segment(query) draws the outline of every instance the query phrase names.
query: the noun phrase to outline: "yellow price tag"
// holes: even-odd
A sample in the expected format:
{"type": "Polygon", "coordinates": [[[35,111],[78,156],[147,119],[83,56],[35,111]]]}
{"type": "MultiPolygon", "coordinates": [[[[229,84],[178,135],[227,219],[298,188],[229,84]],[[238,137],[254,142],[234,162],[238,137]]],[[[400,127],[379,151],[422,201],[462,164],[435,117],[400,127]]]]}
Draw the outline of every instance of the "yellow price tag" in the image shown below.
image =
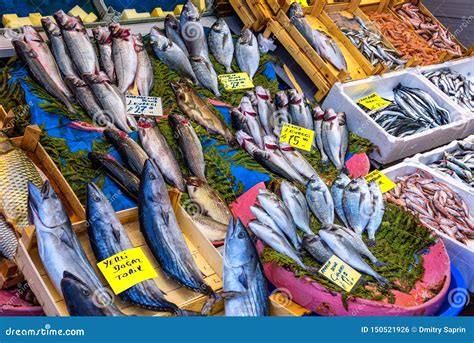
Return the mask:
{"type": "Polygon", "coordinates": [[[242,73],[224,74],[218,76],[220,82],[225,90],[233,90],[253,88],[254,85],[248,74],[245,72],[240,72],[242,73]]]}
{"type": "Polygon", "coordinates": [[[321,268],[318,272],[331,281],[345,290],[345,291],[350,292],[356,284],[362,275],[335,255],[333,255],[321,268]]]}
{"type": "Polygon", "coordinates": [[[307,0],[290,0],[290,4],[294,2],[300,3],[299,4],[303,7],[308,7],[308,3],[307,0]]]}
{"type": "Polygon", "coordinates": [[[378,170],[375,170],[368,174],[364,177],[367,182],[374,180],[378,183],[382,192],[383,193],[387,192],[394,188],[396,184],[384,174],[378,170]]]}
{"type": "Polygon", "coordinates": [[[358,104],[362,105],[370,110],[370,111],[379,109],[387,106],[393,103],[389,101],[384,99],[374,92],[358,100],[357,101],[358,104]]]}
{"type": "Polygon", "coordinates": [[[282,127],[280,138],[280,142],[285,142],[289,144],[293,147],[304,150],[309,151],[311,150],[314,137],[314,131],[306,128],[286,123],[282,127]]]}
{"type": "Polygon", "coordinates": [[[102,273],[116,295],[139,283],[145,280],[153,278],[157,276],[157,274],[150,262],[145,255],[141,248],[137,247],[132,249],[125,250],[102,261],[97,263],[98,268],[102,273]]]}

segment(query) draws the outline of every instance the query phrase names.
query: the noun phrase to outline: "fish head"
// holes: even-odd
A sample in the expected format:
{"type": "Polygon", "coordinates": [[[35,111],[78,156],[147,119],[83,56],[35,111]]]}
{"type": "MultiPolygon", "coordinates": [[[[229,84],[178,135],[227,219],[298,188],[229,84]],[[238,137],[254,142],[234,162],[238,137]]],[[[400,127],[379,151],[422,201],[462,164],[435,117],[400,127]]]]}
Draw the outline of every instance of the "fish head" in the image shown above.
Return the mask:
{"type": "Polygon", "coordinates": [[[138,125],[138,129],[140,134],[140,138],[142,138],[146,137],[147,134],[146,133],[147,131],[155,126],[155,122],[152,118],[148,118],[148,117],[143,116],[139,118],[137,125],[138,125]]]}
{"type": "Polygon", "coordinates": [[[351,180],[346,174],[342,173],[337,176],[338,177],[334,180],[334,184],[336,187],[344,189],[351,181],[351,180]]]}
{"type": "Polygon", "coordinates": [[[284,91],[280,91],[276,93],[275,98],[275,102],[277,107],[279,108],[283,108],[288,106],[288,98],[287,94],[284,91]]]}
{"type": "Polygon", "coordinates": [[[313,175],[307,184],[307,189],[314,192],[318,192],[326,188],[326,185],[322,179],[317,175],[313,175]]]}
{"type": "Polygon", "coordinates": [[[244,266],[257,257],[257,254],[253,243],[247,230],[239,219],[231,219],[228,228],[225,240],[224,255],[224,262],[227,266],[234,267],[240,267],[244,266]]]}
{"type": "Polygon", "coordinates": [[[316,244],[319,242],[321,242],[321,238],[319,235],[309,234],[305,234],[303,238],[303,244],[306,245],[311,245],[316,244]]]}
{"type": "Polygon", "coordinates": [[[290,19],[292,17],[301,18],[305,17],[303,10],[301,6],[298,2],[294,1],[290,6],[289,11],[289,15],[290,19]]]}
{"type": "Polygon", "coordinates": [[[69,222],[69,219],[66,211],[61,201],[47,179],[44,183],[40,191],[30,180],[28,183],[28,197],[29,219],[31,224],[35,224],[39,220],[45,227],[52,228],[58,227],[69,222]]]}
{"type": "Polygon", "coordinates": [[[251,30],[247,28],[244,28],[241,32],[240,36],[238,40],[239,44],[244,45],[248,45],[252,42],[252,38],[253,34],[251,30]]]}
{"type": "Polygon", "coordinates": [[[57,24],[51,20],[52,19],[48,17],[44,17],[42,18],[41,19],[41,23],[44,30],[47,34],[49,36],[61,36],[61,33],[59,28],[57,24]]]}
{"type": "Polygon", "coordinates": [[[206,60],[203,56],[199,55],[191,54],[193,55],[189,55],[189,59],[191,63],[205,63],[206,61],[206,60]]]}
{"type": "Polygon", "coordinates": [[[133,44],[134,42],[134,48],[137,53],[145,50],[144,44],[143,41],[143,37],[140,32],[139,34],[132,34],[133,44]]]}
{"type": "Polygon", "coordinates": [[[224,19],[222,18],[218,18],[212,26],[211,29],[216,32],[224,32],[224,33],[229,31],[229,29],[224,19]]]}
{"type": "Polygon", "coordinates": [[[181,115],[174,113],[173,113],[168,116],[168,119],[170,123],[173,128],[177,128],[177,127],[190,125],[190,124],[189,120],[185,117],[181,115]]]}
{"type": "Polygon", "coordinates": [[[347,121],[345,112],[337,112],[337,114],[339,121],[339,125],[342,126],[346,125],[347,121]]]}
{"type": "Polygon", "coordinates": [[[245,132],[241,130],[238,130],[235,134],[236,139],[240,146],[246,150],[247,143],[250,143],[254,144],[253,138],[248,134],[245,132]]]}
{"type": "Polygon", "coordinates": [[[171,87],[175,93],[177,100],[181,100],[185,102],[189,100],[188,95],[190,95],[193,91],[192,87],[190,83],[186,81],[171,81],[170,84],[171,87]]]}
{"type": "Polygon", "coordinates": [[[45,42],[39,33],[33,26],[29,25],[26,25],[22,27],[23,37],[23,38],[26,43],[35,42],[45,42]]]}
{"type": "Polygon", "coordinates": [[[333,108],[330,108],[325,111],[323,120],[326,121],[333,121],[337,119],[338,118],[338,114],[336,112],[333,108]]]}
{"type": "Polygon", "coordinates": [[[61,288],[62,292],[65,296],[66,299],[70,299],[78,297],[88,302],[92,302],[93,293],[86,283],[79,278],[75,275],[65,270],[63,274],[63,278],[61,280],[61,288]]]}
{"type": "Polygon", "coordinates": [[[280,189],[282,194],[286,194],[290,197],[298,196],[301,192],[300,191],[294,184],[289,181],[285,180],[283,180],[281,184],[280,189]]]}
{"type": "Polygon", "coordinates": [[[162,199],[169,197],[167,188],[162,175],[154,159],[147,159],[143,168],[141,177],[140,190],[140,194],[145,197],[149,199],[149,201],[162,204],[168,202],[162,199]]]}
{"type": "Polygon", "coordinates": [[[198,188],[204,185],[205,183],[205,182],[194,176],[190,176],[186,178],[186,185],[189,193],[191,194],[196,192],[198,188]]]}
{"type": "Polygon", "coordinates": [[[173,45],[172,41],[168,39],[158,27],[153,27],[150,31],[150,44],[154,47],[162,51],[164,51],[169,47],[173,45]]]}
{"type": "Polygon", "coordinates": [[[127,133],[124,132],[120,130],[112,128],[106,128],[108,129],[104,130],[104,135],[111,141],[117,142],[125,140],[128,136],[127,133]]]}
{"type": "Polygon", "coordinates": [[[236,120],[241,123],[244,123],[246,120],[245,116],[242,113],[239,109],[235,108],[231,108],[230,111],[231,116],[236,120]]]}
{"type": "Polygon", "coordinates": [[[82,32],[82,33],[86,34],[87,32],[81,18],[78,16],[71,16],[67,14],[62,10],[59,10],[53,14],[53,16],[57,23],[59,27],[65,30],[72,31],[82,32]]]}
{"type": "Polygon", "coordinates": [[[14,149],[14,147],[11,142],[11,141],[8,136],[4,133],[0,131],[0,154],[4,154],[14,149]]]}
{"type": "Polygon", "coordinates": [[[322,121],[324,118],[324,112],[320,106],[315,106],[313,109],[312,114],[313,112],[313,119],[317,121],[322,121]]]}
{"type": "Polygon", "coordinates": [[[101,45],[111,45],[112,43],[112,36],[108,28],[100,26],[96,26],[92,31],[93,35],[97,42],[101,45]]]}
{"type": "Polygon", "coordinates": [[[291,89],[287,91],[288,99],[289,103],[294,104],[299,104],[303,102],[303,95],[296,90],[295,89],[291,89]]]}
{"type": "Polygon", "coordinates": [[[272,135],[266,135],[263,137],[263,141],[265,150],[275,151],[279,149],[278,144],[276,138],[272,135]]]}
{"type": "Polygon", "coordinates": [[[86,205],[87,219],[90,226],[93,223],[101,222],[105,224],[111,224],[116,222],[115,212],[112,207],[108,198],[100,189],[95,183],[88,183],[87,186],[87,207],[86,205]]]}
{"type": "Polygon", "coordinates": [[[82,79],[88,84],[94,84],[111,83],[110,79],[104,74],[102,74],[102,73],[98,75],[93,73],[86,73],[82,74],[82,79]]]}
{"type": "Polygon", "coordinates": [[[257,86],[255,89],[255,93],[258,100],[259,99],[266,101],[272,101],[270,92],[261,86],[257,86]]]}
{"type": "Polygon", "coordinates": [[[200,19],[200,15],[198,10],[197,8],[191,0],[188,0],[184,6],[181,14],[181,15],[185,14],[183,15],[189,20],[193,20],[195,21],[200,19]]]}
{"type": "Polygon", "coordinates": [[[380,186],[375,180],[372,180],[368,182],[369,191],[373,197],[378,197],[382,195],[382,192],[380,186]]]}
{"type": "Polygon", "coordinates": [[[169,15],[166,15],[164,23],[165,27],[168,27],[175,31],[178,31],[179,29],[179,22],[177,18],[173,15],[171,14],[167,14],[169,15]]]}
{"type": "Polygon", "coordinates": [[[366,182],[365,179],[361,178],[357,178],[353,180],[346,186],[345,190],[350,191],[348,192],[353,192],[355,193],[360,192],[361,189],[366,182]]]}
{"type": "Polygon", "coordinates": [[[69,76],[71,77],[67,77],[64,79],[69,88],[78,88],[87,87],[87,84],[81,79],[75,76],[69,76]]]}
{"type": "Polygon", "coordinates": [[[131,39],[131,33],[130,29],[121,27],[122,26],[118,23],[114,22],[109,25],[109,29],[111,34],[113,38],[118,38],[129,41],[127,40],[131,39]]]}

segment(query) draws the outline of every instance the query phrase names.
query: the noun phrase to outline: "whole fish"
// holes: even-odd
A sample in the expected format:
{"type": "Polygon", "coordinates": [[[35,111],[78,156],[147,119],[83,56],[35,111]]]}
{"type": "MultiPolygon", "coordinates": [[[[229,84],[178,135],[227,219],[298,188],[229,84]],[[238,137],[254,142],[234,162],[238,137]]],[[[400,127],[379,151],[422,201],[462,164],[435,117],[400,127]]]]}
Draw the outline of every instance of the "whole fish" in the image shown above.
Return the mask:
{"type": "Polygon", "coordinates": [[[305,196],[296,186],[289,182],[283,179],[280,189],[283,201],[287,206],[297,227],[303,231],[308,234],[313,234],[313,232],[310,228],[310,214],[309,210],[305,196]]]}
{"type": "Polygon", "coordinates": [[[294,247],[298,250],[300,250],[301,244],[301,240],[296,231],[296,227],[291,213],[287,206],[282,202],[280,198],[273,193],[266,190],[259,190],[259,193],[257,197],[258,200],[263,209],[269,214],[281,230],[287,237],[294,247]]]}
{"type": "Polygon", "coordinates": [[[187,189],[191,201],[199,207],[200,214],[208,216],[217,221],[223,224],[228,225],[232,217],[232,214],[226,202],[222,198],[217,191],[216,191],[206,183],[194,177],[190,177],[187,181],[187,189]]]}
{"type": "Polygon", "coordinates": [[[207,60],[209,60],[208,51],[208,47],[203,25],[200,21],[201,17],[196,7],[191,0],[188,0],[184,6],[182,12],[180,16],[180,29],[182,38],[190,55],[199,55],[203,57],[207,60]]]}
{"type": "Polygon", "coordinates": [[[190,79],[193,83],[197,84],[198,82],[188,57],[179,46],[174,43],[163,34],[159,28],[153,27],[150,32],[150,42],[155,53],[159,60],[171,69],[175,71],[183,77],[190,79]]]}
{"type": "Polygon", "coordinates": [[[254,141],[260,149],[264,148],[263,138],[264,132],[259,120],[258,114],[253,107],[251,101],[247,96],[243,96],[240,102],[239,109],[245,117],[247,125],[249,129],[249,133],[253,138],[254,141]]]}
{"type": "Polygon", "coordinates": [[[237,41],[235,48],[235,54],[237,62],[241,71],[246,72],[249,76],[252,80],[258,69],[260,61],[260,54],[257,40],[255,36],[250,29],[245,28],[242,32],[240,36],[237,41]]]}
{"type": "Polygon", "coordinates": [[[213,219],[209,217],[202,215],[196,215],[192,216],[192,220],[197,227],[204,235],[210,242],[220,241],[224,240],[226,235],[227,229],[227,225],[213,219]]]}
{"type": "Polygon", "coordinates": [[[193,71],[197,78],[200,85],[210,90],[218,97],[220,96],[217,75],[211,62],[206,58],[200,55],[189,54],[189,58],[193,71]]]}
{"type": "Polygon", "coordinates": [[[324,182],[318,175],[314,175],[310,180],[307,185],[306,192],[306,199],[308,204],[310,208],[313,213],[322,224],[330,224],[334,223],[334,203],[330,192],[327,186],[324,182]]]}
{"type": "Polygon", "coordinates": [[[171,114],[169,117],[169,122],[172,127],[183,157],[192,174],[201,180],[207,183],[205,172],[206,164],[205,166],[204,156],[201,143],[189,120],[182,116],[177,114],[171,114]]]}
{"type": "Polygon", "coordinates": [[[109,128],[104,131],[104,134],[107,138],[114,146],[119,153],[122,158],[127,164],[131,170],[135,175],[140,176],[145,162],[148,158],[148,156],[144,150],[140,146],[140,145],[131,138],[125,133],[119,130],[109,128]]]}
{"type": "Polygon", "coordinates": [[[142,147],[150,158],[154,159],[165,179],[169,184],[173,185],[182,192],[185,192],[186,187],[183,175],[175,155],[159,127],[152,121],[143,117],[138,122],[139,129],[138,131],[142,147]]]}
{"type": "Polygon", "coordinates": [[[344,190],[342,203],[346,219],[349,225],[357,234],[362,235],[372,215],[373,210],[371,200],[371,196],[368,185],[364,178],[358,178],[351,181],[344,190]]]}
{"type": "Polygon", "coordinates": [[[102,69],[106,74],[112,83],[116,83],[115,67],[114,64],[112,50],[112,36],[108,28],[100,26],[96,26],[92,31],[94,36],[98,44],[99,48],[99,52],[100,60],[99,58],[100,65],[102,69]]]}
{"type": "Polygon", "coordinates": [[[216,22],[212,26],[208,36],[208,44],[210,51],[217,61],[219,63],[226,67],[226,73],[234,73],[231,66],[233,58],[234,52],[234,44],[232,39],[232,35],[229,28],[224,19],[218,18],[216,22]]]}
{"type": "Polygon", "coordinates": [[[59,11],[55,12],[53,16],[61,30],[62,36],[67,47],[67,51],[68,51],[79,75],[81,76],[86,73],[98,74],[100,70],[98,61],[95,49],[91,42],[86,29],[80,17],[70,16],[60,9],[59,11]]]}
{"type": "Polygon", "coordinates": [[[11,225],[8,223],[3,215],[0,215],[0,255],[4,257],[9,260],[14,260],[16,253],[18,245],[18,239],[11,225]]]}
{"type": "Polygon", "coordinates": [[[128,195],[134,199],[138,199],[139,184],[139,180],[137,176],[124,167],[111,157],[107,156],[108,155],[92,152],[87,155],[95,167],[100,168],[106,171],[107,176],[119,185],[128,195]]]}
{"type": "Polygon", "coordinates": [[[154,82],[154,78],[152,65],[145,47],[144,47],[142,35],[141,34],[137,34],[133,36],[134,47],[137,55],[137,66],[135,78],[135,83],[137,87],[138,91],[141,96],[148,96],[150,92],[153,87],[154,82]]]}
{"type": "Polygon", "coordinates": [[[288,92],[288,96],[289,104],[288,108],[292,118],[292,123],[298,126],[300,126],[308,129],[313,130],[313,119],[309,109],[305,101],[304,95],[302,93],[298,93],[295,89],[289,89],[288,92]]]}
{"type": "Polygon", "coordinates": [[[323,148],[331,161],[338,170],[342,169],[344,165],[344,161],[340,161],[342,140],[340,128],[339,123],[339,119],[337,113],[333,109],[329,109],[325,111],[325,112],[323,121],[321,125],[321,137],[323,145],[323,148]]]}
{"type": "Polygon", "coordinates": [[[45,89],[48,93],[57,99],[66,106],[69,112],[75,113],[72,103],[72,95],[67,87],[64,83],[61,77],[60,72],[53,56],[48,46],[36,30],[31,26],[22,26],[23,34],[12,40],[12,45],[14,46],[16,53],[27,65],[29,70],[33,76],[45,89]]]}
{"type": "Polygon", "coordinates": [[[257,237],[274,250],[290,258],[295,261],[298,265],[304,269],[308,268],[303,262],[294,249],[288,242],[287,240],[275,232],[269,227],[259,222],[254,220],[249,223],[248,226],[250,229],[257,237]]]}
{"type": "Polygon", "coordinates": [[[105,304],[98,303],[98,298],[92,289],[78,277],[65,270],[63,274],[63,278],[61,280],[61,289],[68,312],[70,316],[126,316],[118,310],[112,310],[105,304]]]}
{"type": "Polygon", "coordinates": [[[114,125],[114,118],[103,111],[96,100],[96,99],[89,86],[81,79],[75,76],[65,78],[65,81],[69,88],[72,90],[77,101],[89,116],[89,117],[93,119],[94,123],[99,126],[103,126],[114,125]]]}
{"type": "Polygon", "coordinates": [[[324,147],[322,137],[322,125],[324,117],[324,111],[318,106],[317,106],[313,108],[313,116],[315,136],[314,141],[315,139],[316,146],[318,149],[321,155],[321,161],[322,165],[326,165],[328,163],[329,159],[324,149],[324,147]]]}
{"type": "Polygon", "coordinates": [[[172,81],[171,86],[175,93],[177,103],[182,112],[202,126],[211,134],[215,135],[217,134],[223,136],[227,143],[231,145],[235,144],[234,140],[235,140],[234,136],[224,122],[216,112],[210,103],[202,98],[198,94],[189,83],[172,81]]]}
{"type": "Polygon", "coordinates": [[[184,42],[182,38],[181,31],[179,26],[179,22],[174,15],[170,14],[168,14],[165,18],[164,27],[165,25],[165,32],[168,39],[170,40],[179,47],[183,51],[186,56],[188,56],[188,51],[184,42]]]}
{"type": "Polygon", "coordinates": [[[49,17],[44,17],[41,19],[41,23],[50,43],[51,51],[56,61],[58,67],[61,73],[64,78],[71,77],[78,77],[75,68],[73,61],[71,59],[68,51],[62,36],[61,31],[56,23],[52,21],[49,17]]]}
{"type": "Polygon", "coordinates": [[[250,135],[251,133],[250,128],[247,122],[247,118],[239,109],[235,108],[230,108],[231,121],[233,128],[238,131],[240,130],[244,131],[246,134],[250,135]]]}
{"type": "Polygon", "coordinates": [[[340,162],[344,164],[349,144],[349,132],[347,124],[346,114],[343,112],[337,112],[339,123],[341,138],[340,158],[340,162]]]}
{"type": "Polygon", "coordinates": [[[257,111],[259,116],[260,122],[264,130],[266,135],[273,134],[272,129],[270,123],[271,114],[275,111],[275,107],[273,103],[270,91],[266,89],[261,86],[256,86],[255,92],[257,99],[257,111]]]}
{"type": "Polygon", "coordinates": [[[315,29],[313,29],[313,46],[318,54],[324,59],[329,62],[338,70],[348,70],[347,63],[343,54],[336,42],[326,32],[315,29]]]}
{"type": "Polygon", "coordinates": [[[324,229],[322,229],[318,232],[321,238],[339,258],[357,270],[362,272],[375,278],[381,285],[381,286],[386,287],[389,283],[389,281],[376,272],[368,265],[345,237],[340,235],[336,232],[324,229]]]}
{"type": "Polygon", "coordinates": [[[65,270],[74,275],[79,275],[81,279],[93,293],[97,297],[109,303],[109,309],[118,315],[123,315],[114,305],[113,301],[104,289],[99,279],[95,273],[85,253],[77,236],[72,227],[70,220],[62,203],[48,181],[46,181],[40,190],[31,182],[28,183],[28,201],[29,217],[32,225],[35,225],[38,248],[38,252],[45,269],[53,285],[62,297],[61,279],[62,281],[65,270]]]}
{"type": "Polygon", "coordinates": [[[280,138],[282,128],[285,123],[292,123],[292,119],[290,114],[288,110],[288,97],[284,91],[280,91],[276,93],[275,101],[276,109],[272,114],[270,118],[269,124],[272,129],[273,134],[280,138]]]}
{"type": "Polygon", "coordinates": [[[256,220],[272,229],[273,231],[277,233],[281,236],[286,240],[287,239],[285,233],[282,231],[274,220],[261,206],[257,205],[254,205],[250,207],[251,214],[252,213],[256,218],[256,220]]]}
{"type": "Polygon", "coordinates": [[[233,219],[229,224],[225,241],[223,279],[223,289],[227,292],[236,292],[241,293],[235,297],[231,298],[225,300],[225,316],[241,316],[245,317],[258,316],[265,316],[269,315],[268,293],[267,285],[255,246],[246,229],[242,224],[238,218],[234,223],[233,219]]]}
{"type": "Polygon", "coordinates": [[[257,98],[255,92],[253,90],[249,90],[245,92],[244,96],[248,98],[249,99],[252,106],[255,111],[258,111],[257,104],[257,98]]]}
{"type": "Polygon", "coordinates": [[[320,264],[324,265],[334,254],[325,242],[321,238],[319,235],[309,234],[305,234],[303,238],[302,244],[304,249],[310,253],[312,257],[316,259],[320,264]]]}
{"type": "Polygon", "coordinates": [[[331,188],[331,193],[336,213],[341,221],[343,222],[346,227],[349,227],[348,221],[347,221],[343,206],[343,198],[344,190],[351,180],[345,173],[340,173],[333,182],[331,188]]]}
{"type": "Polygon", "coordinates": [[[305,178],[309,180],[313,175],[317,174],[317,173],[312,166],[301,153],[294,148],[286,142],[280,142],[279,145],[280,150],[283,154],[283,155],[289,162],[292,167],[305,178]]]}
{"type": "MultiPolygon", "coordinates": [[[[115,86],[111,84],[109,79],[105,75],[83,74],[83,79],[91,89],[98,103],[101,107],[100,118],[106,119],[107,118],[111,119],[111,124],[123,131],[128,133],[132,131],[129,125],[129,119],[127,115],[127,111],[124,97],[115,86]]],[[[100,122],[98,117],[98,122],[100,122]]]]}
{"type": "Polygon", "coordinates": [[[112,49],[112,54],[114,63],[118,89],[121,93],[125,94],[130,86],[133,85],[136,75],[138,63],[138,57],[135,50],[134,41],[130,31],[130,29],[123,28],[117,23],[111,23],[109,27],[112,37],[113,42],[112,49]]]}
{"type": "Polygon", "coordinates": [[[12,225],[19,233],[29,225],[28,218],[28,181],[33,182],[35,186],[41,186],[43,181],[34,164],[22,150],[13,146],[12,142],[4,133],[0,133],[0,211],[3,215],[8,223],[12,225]]]}
{"type": "Polygon", "coordinates": [[[373,212],[366,227],[368,234],[369,240],[368,245],[370,246],[375,245],[375,234],[379,229],[383,219],[385,208],[384,203],[383,196],[382,192],[378,183],[373,180],[368,183],[368,185],[371,196],[371,200],[372,204],[373,212]]]}
{"type": "Polygon", "coordinates": [[[140,196],[138,200],[138,207],[140,216],[140,228],[153,255],[161,267],[165,274],[184,286],[196,292],[207,295],[215,299],[215,294],[213,290],[204,280],[201,272],[194,260],[185,241],[183,234],[179,226],[174,212],[173,211],[165,182],[153,160],[149,159],[146,163],[143,172],[140,185],[140,196]]]}
{"type": "MultiPolygon", "coordinates": [[[[123,226],[117,217],[115,211],[105,195],[94,183],[87,184],[87,202],[86,211],[88,224],[88,233],[92,249],[98,261],[102,261],[107,259],[116,254],[134,247],[123,226]]],[[[166,300],[163,294],[154,281],[150,279],[141,282],[120,293],[120,298],[124,301],[130,302],[140,307],[155,311],[169,312],[180,315],[186,314],[173,303],[166,300]]]]}
{"type": "Polygon", "coordinates": [[[314,45],[313,38],[313,30],[310,24],[306,18],[300,3],[294,2],[289,6],[288,16],[291,22],[303,36],[307,40],[310,45],[314,45]]]}

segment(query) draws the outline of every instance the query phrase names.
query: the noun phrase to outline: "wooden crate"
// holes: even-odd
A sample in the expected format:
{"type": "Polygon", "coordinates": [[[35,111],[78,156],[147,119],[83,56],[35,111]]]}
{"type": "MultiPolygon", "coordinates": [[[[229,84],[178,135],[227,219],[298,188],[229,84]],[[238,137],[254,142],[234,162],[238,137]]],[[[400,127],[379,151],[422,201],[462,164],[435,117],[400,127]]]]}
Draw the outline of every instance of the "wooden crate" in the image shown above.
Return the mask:
{"type": "Polygon", "coordinates": [[[228,0],[237,14],[244,24],[244,26],[250,28],[255,31],[262,29],[262,24],[255,15],[249,7],[245,0],[228,0]]]}

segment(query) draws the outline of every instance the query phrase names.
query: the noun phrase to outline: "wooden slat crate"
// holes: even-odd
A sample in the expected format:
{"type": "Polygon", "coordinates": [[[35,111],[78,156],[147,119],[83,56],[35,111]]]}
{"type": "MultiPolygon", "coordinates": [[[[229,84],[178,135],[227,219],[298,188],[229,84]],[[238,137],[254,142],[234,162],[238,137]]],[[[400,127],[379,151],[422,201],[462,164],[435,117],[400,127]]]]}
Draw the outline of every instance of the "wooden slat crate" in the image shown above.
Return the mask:
{"type": "Polygon", "coordinates": [[[244,24],[244,26],[252,29],[257,31],[263,28],[263,26],[256,16],[249,7],[245,0],[228,0],[237,14],[244,24]]]}

